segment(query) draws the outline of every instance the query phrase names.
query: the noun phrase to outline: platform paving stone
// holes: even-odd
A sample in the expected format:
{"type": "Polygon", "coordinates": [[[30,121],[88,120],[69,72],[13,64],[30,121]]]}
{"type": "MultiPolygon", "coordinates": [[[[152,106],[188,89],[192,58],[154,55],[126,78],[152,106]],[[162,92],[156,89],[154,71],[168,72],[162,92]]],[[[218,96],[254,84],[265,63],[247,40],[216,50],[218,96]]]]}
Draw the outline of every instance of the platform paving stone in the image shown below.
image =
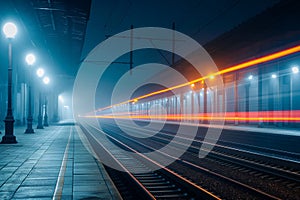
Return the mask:
{"type": "MultiPolygon", "coordinates": [[[[25,127],[19,127],[15,128],[15,133],[18,143],[16,144],[0,144],[0,200],[11,199],[23,199],[40,200],[53,199],[56,190],[60,191],[57,199],[120,199],[119,194],[112,183],[104,168],[85,148],[74,126],[51,126],[41,130],[35,130],[35,134],[24,134],[25,127]],[[66,165],[62,168],[63,158],[67,155],[65,161],[66,165]],[[60,179],[62,184],[64,185],[57,184],[60,179]],[[69,149],[67,147],[69,141],[69,149]]],[[[2,130],[1,138],[4,135],[2,130]]]]}

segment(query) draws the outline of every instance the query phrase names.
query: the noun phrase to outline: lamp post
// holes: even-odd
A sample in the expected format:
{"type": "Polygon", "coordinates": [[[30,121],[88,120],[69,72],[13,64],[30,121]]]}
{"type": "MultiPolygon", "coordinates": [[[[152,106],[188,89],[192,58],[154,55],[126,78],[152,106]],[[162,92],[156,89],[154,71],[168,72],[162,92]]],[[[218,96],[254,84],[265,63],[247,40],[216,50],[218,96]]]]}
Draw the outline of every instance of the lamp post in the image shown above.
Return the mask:
{"type": "MultiPolygon", "coordinates": [[[[45,109],[44,122],[44,126],[48,127],[49,125],[48,121],[47,106],[48,102],[46,94],[45,96],[45,109]]],[[[43,78],[43,80],[44,84],[48,85],[50,81],[49,76],[48,78],[47,76],[43,78]]]]}
{"type": "Polygon", "coordinates": [[[8,69],[8,97],[7,114],[5,120],[4,119],[5,125],[5,134],[2,138],[2,139],[1,143],[6,144],[8,144],[17,143],[16,138],[14,135],[14,119],[12,109],[12,40],[15,36],[17,32],[17,28],[15,24],[8,22],[3,27],[3,31],[5,35],[9,42],[8,49],[9,62],[8,69]]]}
{"type": "MultiPolygon", "coordinates": [[[[34,133],[34,130],[32,128],[32,122],[33,120],[31,108],[32,104],[31,99],[31,69],[29,72],[30,75],[29,80],[28,90],[29,88],[28,95],[28,111],[27,126],[27,130],[26,128],[25,133],[34,133]]],[[[36,60],[34,55],[32,54],[28,54],[25,59],[28,65],[31,66],[35,63],[35,59],[36,60]]]]}
{"type": "Polygon", "coordinates": [[[58,106],[60,111],[60,112],[59,116],[60,114],[59,121],[62,121],[63,117],[63,110],[62,112],[63,108],[62,110],[63,107],[64,99],[62,95],[59,95],[58,97],[60,105],[58,106]]]}
{"type": "MultiPolygon", "coordinates": [[[[41,89],[40,87],[39,96],[39,107],[38,122],[37,129],[41,129],[45,128],[43,126],[42,109],[42,94],[41,89]]],[[[44,76],[44,70],[41,68],[40,67],[37,71],[37,75],[40,79],[41,78],[44,76]]]]}

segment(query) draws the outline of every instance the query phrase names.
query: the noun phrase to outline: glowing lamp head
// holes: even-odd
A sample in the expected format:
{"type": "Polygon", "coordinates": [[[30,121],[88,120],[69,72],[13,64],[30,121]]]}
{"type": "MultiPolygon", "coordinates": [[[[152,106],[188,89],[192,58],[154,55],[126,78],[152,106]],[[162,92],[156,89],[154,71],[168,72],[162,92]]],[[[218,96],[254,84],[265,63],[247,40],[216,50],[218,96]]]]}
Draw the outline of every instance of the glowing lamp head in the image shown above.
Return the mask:
{"type": "Polygon", "coordinates": [[[46,85],[50,83],[50,81],[49,77],[44,77],[43,80],[44,84],[46,84],[46,85]]]}
{"type": "Polygon", "coordinates": [[[63,96],[61,95],[58,96],[59,101],[63,103],[64,101],[63,96]]]}
{"type": "Polygon", "coordinates": [[[28,54],[25,59],[26,63],[29,65],[33,65],[35,63],[36,59],[34,55],[35,54],[28,54]]]}
{"type": "Polygon", "coordinates": [[[211,79],[211,80],[215,78],[212,74],[209,78],[211,79]]]}
{"type": "Polygon", "coordinates": [[[249,75],[248,80],[252,80],[253,79],[253,75],[249,75]]]}
{"type": "Polygon", "coordinates": [[[40,69],[37,69],[36,73],[39,78],[40,76],[40,78],[44,76],[44,70],[42,68],[38,68],[40,69]]]}
{"type": "Polygon", "coordinates": [[[191,83],[191,88],[194,88],[195,86],[194,82],[192,85],[191,83]]]}
{"type": "Polygon", "coordinates": [[[297,66],[293,66],[295,67],[292,67],[292,72],[295,74],[299,73],[299,68],[297,66]]]}
{"type": "Polygon", "coordinates": [[[3,33],[5,34],[6,38],[12,39],[13,38],[14,38],[17,33],[17,28],[15,24],[11,22],[6,23],[3,27],[3,33]]]}
{"type": "Polygon", "coordinates": [[[272,74],[271,76],[273,79],[277,78],[277,75],[276,74],[272,74]]]}

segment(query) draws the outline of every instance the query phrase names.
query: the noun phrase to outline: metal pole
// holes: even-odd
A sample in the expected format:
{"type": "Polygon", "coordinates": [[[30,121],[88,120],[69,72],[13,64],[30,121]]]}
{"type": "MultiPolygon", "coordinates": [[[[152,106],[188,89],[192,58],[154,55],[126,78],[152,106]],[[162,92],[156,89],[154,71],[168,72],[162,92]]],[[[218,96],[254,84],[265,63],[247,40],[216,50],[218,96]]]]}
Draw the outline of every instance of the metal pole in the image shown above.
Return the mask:
{"type": "MultiPolygon", "coordinates": [[[[263,74],[262,67],[259,67],[258,70],[258,111],[261,112],[262,110],[262,101],[263,99],[262,100],[263,90],[263,82],[262,84],[263,78],[262,79],[263,74]]],[[[263,126],[264,128],[264,123],[262,119],[260,119],[258,125],[258,127],[262,128],[263,126]]]]}
{"type": "Polygon", "coordinates": [[[194,117],[194,107],[195,109],[194,104],[194,93],[192,90],[191,97],[191,120],[189,121],[194,122],[195,122],[194,117]]]}
{"type": "Polygon", "coordinates": [[[49,126],[48,121],[47,107],[48,103],[47,97],[45,94],[45,109],[44,122],[44,126],[48,127],[49,126]]]}
{"type": "Polygon", "coordinates": [[[234,125],[238,126],[237,125],[239,124],[238,115],[238,107],[239,101],[238,103],[239,98],[238,91],[238,74],[236,71],[235,75],[234,90],[234,108],[235,116],[234,125]]]}
{"type": "Polygon", "coordinates": [[[40,90],[39,95],[39,109],[38,122],[37,129],[43,129],[44,128],[43,125],[42,120],[43,122],[42,113],[42,95],[40,90]]]}
{"type": "Polygon", "coordinates": [[[201,115],[201,101],[200,103],[201,99],[200,95],[201,91],[199,91],[195,94],[197,94],[198,102],[198,111],[197,116],[198,114],[198,123],[201,123],[202,121],[200,117],[201,115]]]}
{"type": "Polygon", "coordinates": [[[207,97],[208,99],[207,94],[207,86],[208,85],[204,84],[203,99],[203,106],[204,106],[203,110],[203,114],[204,120],[203,118],[203,123],[206,124],[208,123],[207,116],[207,97]]]}
{"type": "Polygon", "coordinates": [[[15,121],[13,116],[12,107],[12,44],[10,38],[9,40],[8,53],[9,57],[8,76],[8,98],[7,115],[4,121],[5,123],[5,134],[2,138],[2,139],[1,143],[6,144],[8,144],[17,143],[16,138],[14,135],[14,123],[15,121]]]}
{"type": "Polygon", "coordinates": [[[223,88],[220,89],[222,89],[221,93],[222,91],[222,113],[224,117],[225,121],[224,119],[224,125],[226,122],[226,115],[225,117],[227,109],[226,106],[227,106],[227,102],[226,93],[227,95],[226,86],[227,86],[225,80],[224,76],[222,76],[224,85],[223,84],[223,88]]]}
{"type": "Polygon", "coordinates": [[[59,114],[59,111],[58,100],[56,92],[54,95],[54,111],[53,120],[54,122],[58,122],[59,120],[59,116],[58,118],[59,114]]]}
{"type": "Polygon", "coordinates": [[[26,99],[25,101],[26,97],[26,91],[27,93],[26,89],[26,85],[25,82],[22,86],[23,90],[23,125],[27,124],[26,123],[26,99]]]}
{"type": "Polygon", "coordinates": [[[181,116],[182,118],[184,114],[183,98],[184,98],[182,93],[180,93],[180,108],[179,112],[181,116]]]}
{"type": "Polygon", "coordinates": [[[27,129],[25,131],[26,134],[34,133],[34,130],[32,128],[32,124],[33,120],[31,106],[32,108],[31,95],[32,95],[31,92],[31,80],[32,74],[31,76],[31,71],[30,69],[29,74],[30,78],[29,76],[28,95],[28,100],[29,98],[28,107],[28,112],[27,125],[27,129]]]}
{"type": "Polygon", "coordinates": [[[245,100],[246,98],[245,107],[246,117],[247,121],[246,119],[246,124],[249,124],[249,114],[250,108],[249,110],[250,106],[249,102],[250,90],[250,83],[246,83],[245,86],[246,97],[245,100]]]}

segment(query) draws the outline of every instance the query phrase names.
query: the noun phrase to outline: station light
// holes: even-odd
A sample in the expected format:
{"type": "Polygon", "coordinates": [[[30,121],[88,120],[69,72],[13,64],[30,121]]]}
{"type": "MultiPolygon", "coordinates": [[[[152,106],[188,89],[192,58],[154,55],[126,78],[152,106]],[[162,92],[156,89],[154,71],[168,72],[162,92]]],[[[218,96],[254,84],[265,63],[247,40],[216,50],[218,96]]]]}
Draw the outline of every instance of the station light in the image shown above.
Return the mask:
{"type": "Polygon", "coordinates": [[[195,86],[194,82],[192,85],[191,83],[191,88],[194,88],[195,86]]]}
{"type": "Polygon", "coordinates": [[[139,99],[134,99],[133,101],[134,103],[139,101],[137,100],[139,99]]]}
{"type": "Polygon", "coordinates": [[[11,22],[6,23],[3,27],[3,33],[5,34],[6,38],[12,39],[13,38],[14,38],[17,33],[17,28],[15,24],[11,22]]]}
{"type": "Polygon", "coordinates": [[[215,78],[214,74],[213,76],[212,74],[210,77],[211,80],[215,78]]]}
{"type": "Polygon", "coordinates": [[[28,65],[33,65],[35,63],[36,59],[34,55],[35,54],[30,54],[32,53],[28,54],[27,53],[25,60],[28,65]]]}
{"type": "Polygon", "coordinates": [[[271,76],[273,79],[277,78],[277,75],[276,74],[272,74],[271,76]]]}
{"type": "Polygon", "coordinates": [[[295,67],[292,67],[292,72],[295,74],[299,73],[299,68],[297,66],[293,66],[295,67]]]}
{"type": "Polygon", "coordinates": [[[44,76],[44,72],[45,73],[43,68],[38,68],[36,72],[37,76],[40,78],[44,76]]]}
{"type": "Polygon", "coordinates": [[[62,95],[59,95],[58,97],[59,101],[63,103],[64,101],[64,99],[62,95]]]}
{"type": "Polygon", "coordinates": [[[50,83],[50,81],[49,77],[44,77],[43,80],[44,84],[46,84],[46,85],[50,83]]]}
{"type": "Polygon", "coordinates": [[[252,80],[253,79],[253,75],[249,75],[248,80],[252,80]]]}

